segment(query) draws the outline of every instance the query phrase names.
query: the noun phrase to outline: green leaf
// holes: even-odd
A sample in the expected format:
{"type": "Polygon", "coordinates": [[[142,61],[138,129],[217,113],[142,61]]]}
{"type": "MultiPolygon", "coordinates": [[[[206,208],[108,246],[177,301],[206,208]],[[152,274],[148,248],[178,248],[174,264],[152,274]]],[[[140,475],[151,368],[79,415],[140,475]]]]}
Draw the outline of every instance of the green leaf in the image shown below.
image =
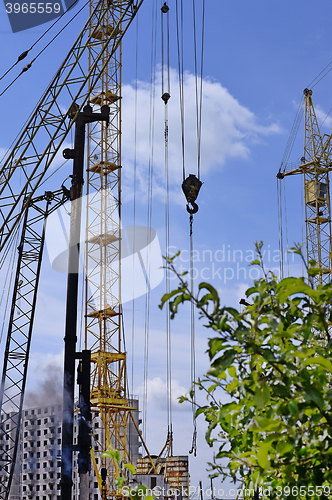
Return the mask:
{"type": "Polygon", "coordinates": [[[269,442],[263,442],[261,445],[257,454],[257,460],[260,466],[264,469],[266,469],[270,467],[270,462],[268,458],[268,453],[271,447],[271,443],[269,442]]]}
{"type": "Polygon", "coordinates": [[[133,464],[127,463],[125,463],[124,466],[125,467],[133,474],[136,474],[136,470],[133,464]]]}
{"type": "Polygon", "coordinates": [[[236,373],[237,374],[235,366],[231,366],[228,368],[228,372],[231,377],[236,377],[236,373]]]}
{"type": "Polygon", "coordinates": [[[186,289],[185,287],[181,287],[177,289],[163,295],[161,299],[161,303],[159,306],[160,309],[162,309],[164,304],[171,298],[176,295],[184,293],[186,289]]]}
{"type": "Polygon", "coordinates": [[[299,411],[298,405],[295,400],[291,400],[288,404],[288,408],[290,412],[293,416],[295,416],[297,415],[299,411]]]}
{"type": "Polygon", "coordinates": [[[322,395],[318,389],[312,386],[307,388],[304,394],[304,398],[308,401],[312,400],[312,401],[316,403],[320,409],[323,409],[324,405],[324,401],[322,395]]]}
{"type": "Polygon", "coordinates": [[[255,420],[259,428],[267,432],[270,431],[276,431],[280,430],[281,426],[281,423],[277,420],[257,415],[255,418],[255,420]]]}
{"type": "Polygon", "coordinates": [[[145,498],[145,500],[153,500],[155,497],[155,495],[146,495],[145,498]]]}
{"type": "Polygon", "coordinates": [[[250,266],[256,265],[260,266],[261,264],[261,262],[257,259],[253,260],[249,265],[250,266]]]}
{"type": "Polygon", "coordinates": [[[203,282],[199,284],[199,290],[206,289],[209,291],[212,297],[212,299],[214,303],[214,309],[213,314],[216,314],[219,308],[220,303],[219,296],[217,291],[213,286],[208,283],[204,282],[203,282]]]}
{"type": "Polygon", "coordinates": [[[315,357],[309,358],[304,361],[303,363],[303,367],[305,367],[309,365],[317,364],[322,366],[332,373],[332,362],[327,359],[321,356],[317,356],[315,357]]]}
{"type": "Polygon", "coordinates": [[[270,391],[266,383],[265,383],[260,386],[257,386],[255,390],[254,401],[257,407],[260,408],[264,408],[266,404],[270,401],[270,391]]]}
{"type": "Polygon", "coordinates": [[[232,364],[237,353],[234,349],[229,349],[224,352],[223,356],[222,356],[213,361],[212,365],[211,366],[218,372],[224,372],[228,366],[232,364]]]}

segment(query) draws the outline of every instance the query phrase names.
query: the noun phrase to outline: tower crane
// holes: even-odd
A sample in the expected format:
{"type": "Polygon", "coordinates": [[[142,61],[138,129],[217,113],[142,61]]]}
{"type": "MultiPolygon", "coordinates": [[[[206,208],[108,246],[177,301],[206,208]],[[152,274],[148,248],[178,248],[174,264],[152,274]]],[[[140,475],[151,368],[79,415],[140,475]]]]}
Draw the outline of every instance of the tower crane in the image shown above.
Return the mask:
{"type": "Polygon", "coordinates": [[[6,437],[6,445],[2,447],[1,458],[0,498],[7,500],[10,492],[14,473],[20,433],[20,427],[28,364],[37,295],[45,236],[45,220],[51,213],[59,208],[68,199],[64,189],[53,192],[47,192],[43,195],[30,199],[24,215],[21,237],[18,249],[18,261],[13,290],[13,295],[5,351],[0,393],[0,407],[5,418],[1,421],[2,431],[2,437],[6,437]],[[8,425],[10,432],[4,432],[8,425]]]}
{"type": "MultiPolygon", "coordinates": [[[[121,459],[129,460],[126,439],[126,428],[131,409],[126,395],[126,360],[121,338],[121,308],[119,258],[120,225],[117,213],[120,209],[121,175],[121,52],[120,47],[121,41],[144,0],[91,0],[89,18],[61,66],[19,135],[5,157],[0,172],[0,252],[6,248],[14,231],[32,200],[56,155],[60,150],[78,115],[87,103],[92,107],[110,105],[110,125],[92,124],[88,132],[87,191],[89,201],[87,211],[87,270],[86,291],[87,297],[85,347],[92,351],[91,404],[100,415],[104,426],[100,433],[100,441],[94,444],[94,451],[101,452],[111,443],[120,451],[121,459]],[[19,178],[25,179],[21,188],[19,178]],[[91,288],[95,289],[93,295],[89,295],[91,288]],[[65,105],[68,111],[63,111],[65,105]]],[[[109,495],[114,493],[114,471],[111,460],[104,458],[98,465],[93,456],[93,461],[100,489],[102,485],[101,469],[106,470],[107,486],[103,485],[103,494],[109,495]]],[[[22,406],[26,372],[20,388],[22,406]]],[[[103,484],[106,475],[103,471],[103,484]]],[[[23,350],[29,347],[23,344],[23,350]]]]}
{"type": "Polygon", "coordinates": [[[277,178],[282,179],[287,176],[302,174],[304,179],[305,212],[307,262],[314,260],[320,271],[315,277],[309,276],[309,282],[315,288],[320,284],[330,283],[331,277],[331,215],[329,181],[329,173],[332,169],[332,145],[331,141],[332,135],[325,134],[322,136],[319,128],[312,100],[312,91],[306,88],[303,93],[305,101],[305,125],[304,152],[299,165],[287,165],[277,173],[277,178]]]}

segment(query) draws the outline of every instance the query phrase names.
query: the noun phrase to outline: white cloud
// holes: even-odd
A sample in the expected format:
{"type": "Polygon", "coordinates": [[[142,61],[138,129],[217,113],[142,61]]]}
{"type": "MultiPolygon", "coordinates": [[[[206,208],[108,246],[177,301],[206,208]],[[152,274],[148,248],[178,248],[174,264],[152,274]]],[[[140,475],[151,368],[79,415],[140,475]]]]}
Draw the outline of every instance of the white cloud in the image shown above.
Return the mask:
{"type": "MultiPolygon", "coordinates": [[[[206,78],[203,82],[202,141],[201,152],[201,171],[204,176],[213,171],[220,170],[230,158],[248,159],[253,145],[261,140],[261,137],[283,132],[278,124],[272,123],[266,126],[259,123],[255,114],[236,100],[220,83],[206,78]]],[[[151,87],[150,83],[139,81],[137,85],[137,115],[136,134],[137,180],[139,193],[147,193],[149,165],[153,151],[148,144],[153,120],[154,124],[153,157],[155,182],[153,188],[155,196],[161,196],[164,191],[164,154],[165,106],[161,98],[161,72],[160,67],[156,73],[155,84],[154,121],[150,115],[150,101],[151,87]]],[[[169,178],[171,186],[180,185],[182,181],[182,166],[181,131],[178,78],[175,70],[171,70],[171,96],[168,105],[169,145],[169,178]]],[[[124,180],[132,187],[133,181],[133,166],[135,154],[135,85],[124,85],[122,105],[122,159],[124,180]]],[[[195,76],[187,71],[184,75],[185,157],[186,176],[190,173],[197,174],[196,94],[195,76]]],[[[197,83],[200,87],[200,78],[197,83]]]]}
{"type": "MultiPolygon", "coordinates": [[[[159,377],[155,377],[152,379],[148,379],[147,384],[147,402],[149,406],[149,409],[164,411],[167,409],[167,390],[166,383],[159,377]]],[[[178,399],[181,396],[186,394],[187,390],[185,387],[181,386],[179,381],[173,379],[171,384],[172,398],[172,407],[174,411],[178,410],[182,411],[186,410],[190,410],[190,405],[180,405],[178,399]]],[[[144,393],[144,387],[140,385],[137,389],[138,394],[142,397],[144,393]]]]}
{"type": "Polygon", "coordinates": [[[329,114],[325,112],[320,105],[316,105],[315,107],[315,111],[319,126],[321,127],[323,126],[330,129],[332,128],[332,117],[327,115],[329,114]]]}

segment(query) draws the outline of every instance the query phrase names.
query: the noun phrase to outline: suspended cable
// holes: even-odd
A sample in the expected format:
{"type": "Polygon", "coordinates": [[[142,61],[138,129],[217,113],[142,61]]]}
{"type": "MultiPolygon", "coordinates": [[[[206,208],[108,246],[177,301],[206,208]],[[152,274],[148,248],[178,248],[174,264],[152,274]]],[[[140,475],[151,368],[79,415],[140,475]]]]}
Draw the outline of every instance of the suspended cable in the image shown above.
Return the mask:
{"type": "Polygon", "coordinates": [[[3,314],[3,318],[1,331],[0,338],[0,343],[1,343],[3,336],[4,329],[10,297],[10,290],[11,284],[13,280],[14,269],[15,255],[18,245],[19,233],[19,225],[14,231],[12,243],[16,237],[16,241],[14,245],[9,245],[7,248],[7,254],[10,247],[11,253],[9,263],[7,267],[7,271],[5,281],[3,285],[3,290],[0,302],[0,307],[1,307],[4,295],[9,274],[10,272],[10,277],[8,285],[8,291],[6,299],[5,308],[3,314]]]}
{"type": "MultiPolygon", "coordinates": [[[[53,42],[64,30],[82,11],[89,3],[89,0],[83,5],[83,6],[63,27],[44,47],[32,60],[32,61],[25,66],[24,67],[15,79],[4,89],[0,95],[0,97],[14,84],[19,77],[30,69],[32,65],[38,58],[53,42]]],[[[31,50],[32,47],[31,47],[27,53],[31,50]]]]}
{"type": "MultiPolygon", "coordinates": [[[[136,201],[137,179],[137,122],[138,94],[138,45],[139,23],[138,25],[139,16],[136,16],[136,44],[135,67],[135,94],[134,117],[134,165],[133,188],[134,197],[133,198],[133,224],[134,228],[133,241],[133,256],[136,252],[136,201]]],[[[131,389],[133,395],[134,393],[134,356],[135,334],[135,280],[133,280],[133,291],[132,310],[131,355],[131,389]]],[[[133,259],[133,274],[135,277],[135,259],[133,259]]]]}
{"type": "Polygon", "coordinates": [[[279,259],[280,273],[280,277],[282,280],[284,276],[283,255],[283,240],[282,211],[282,207],[281,186],[281,179],[277,179],[277,191],[278,213],[278,218],[279,240],[279,259]]]}
{"type": "Polygon", "coordinates": [[[193,21],[194,43],[194,60],[195,82],[196,113],[197,139],[197,163],[198,177],[200,180],[201,153],[201,144],[202,122],[202,110],[203,88],[203,68],[204,46],[204,37],[205,15],[205,0],[203,0],[202,20],[201,39],[200,83],[200,88],[198,91],[198,75],[197,46],[196,23],[196,9],[195,0],[193,0],[193,21]]]}
{"type": "Polygon", "coordinates": [[[304,97],[302,96],[299,104],[297,110],[295,118],[292,127],[285,149],[281,162],[279,169],[279,173],[284,173],[286,169],[289,158],[292,151],[297,134],[302,118],[304,110],[304,97]]]}
{"type": "Polygon", "coordinates": [[[40,37],[36,40],[30,48],[23,52],[19,55],[17,61],[0,77],[0,81],[21,61],[26,58],[28,54],[39,41],[57,24],[62,18],[78,1],[79,0],[75,0],[55,21],[40,37]]]}
{"type": "Polygon", "coordinates": [[[315,87],[332,69],[332,66],[320,79],[319,77],[329,67],[332,63],[332,61],[330,61],[326,67],[317,75],[307,87],[307,88],[311,89],[315,87]],[[319,78],[318,80],[316,79],[319,78]],[[316,82],[314,81],[317,80],[316,82]]]}
{"type": "Polygon", "coordinates": [[[156,72],[156,52],[157,30],[157,11],[156,4],[154,1],[152,12],[152,33],[151,56],[151,73],[150,96],[150,108],[149,131],[149,148],[148,177],[147,226],[149,230],[147,234],[147,260],[148,264],[147,275],[147,290],[145,304],[145,331],[144,354],[144,387],[143,410],[143,432],[144,438],[146,438],[147,422],[148,378],[149,350],[149,335],[150,313],[150,276],[151,272],[150,265],[150,247],[152,224],[152,204],[153,182],[154,152],[154,133],[155,127],[154,123],[155,117],[155,94],[156,72]]]}
{"type": "MultiPolygon", "coordinates": [[[[190,326],[191,348],[191,376],[192,386],[191,390],[192,396],[192,413],[193,427],[192,446],[188,453],[195,455],[196,457],[197,449],[197,430],[195,414],[196,412],[196,392],[195,388],[196,372],[195,340],[195,306],[193,300],[191,300],[191,312],[190,310],[191,318],[190,326]]],[[[190,214],[190,292],[193,297],[194,295],[194,277],[193,270],[194,272],[193,249],[193,214],[190,214]]]]}
{"type": "Polygon", "coordinates": [[[184,181],[186,176],[185,167],[185,145],[184,122],[184,79],[183,56],[184,49],[183,42],[183,4],[182,0],[180,0],[180,6],[179,4],[179,0],[176,0],[176,19],[177,41],[178,67],[179,94],[180,107],[181,129],[182,164],[183,178],[184,181]]]}
{"type": "MultiPolygon", "coordinates": [[[[287,249],[289,248],[288,233],[288,229],[287,212],[287,208],[286,191],[286,187],[284,182],[282,185],[283,186],[284,204],[284,213],[285,227],[286,245],[287,249]]],[[[289,259],[287,255],[287,267],[288,277],[289,275],[289,259]]]]}
{"type": "MultiPolygon", "coordinates": [[[[170,98],[170,78],[169,55],[169,8],[165,1],[161,9],[162,13],[161,19],[162,61],[162,93],[161,97],[165,105],[164,116],[164,158],[165,180],[165,249],[166,247],[165,255],[168,255],[170,246],[170,223],[169,170],[169,136],[168,113],[168,102],[170,98]],[[167,92],[164,83],[165,62],[164,58],[165,48],[167,64],[166,70],[167,86],[167,92]],[[166,24],[166,36],[164,32],[164,21],[166,24]]],[[[167,301],[166,314],[166,392],[167,415],[168,433],[167,440],[169,444],[169,450],[171,456],[173,453],[172,409],[172,366],[171,343],[171,334],[170,311],[169,304],[167,301]]],[[[165,285],[166,293],[170,293],[170,273],[166,266],[165,279],[165,285]]]]}

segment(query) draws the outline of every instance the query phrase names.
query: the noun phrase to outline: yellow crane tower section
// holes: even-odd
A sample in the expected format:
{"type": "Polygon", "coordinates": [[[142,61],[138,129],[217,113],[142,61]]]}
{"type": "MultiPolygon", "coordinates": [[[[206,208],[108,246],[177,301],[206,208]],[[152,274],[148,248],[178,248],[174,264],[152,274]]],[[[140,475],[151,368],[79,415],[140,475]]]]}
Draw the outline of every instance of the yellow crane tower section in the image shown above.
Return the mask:
{"type": "MultiPolygon", "coordinates": [[[[110,445],[121,453],[121,461],[131,462],[126,436],[130,411],[135,409],[129,403],[126,387],[126,359],[121,332],[121,271],[120,267],[121,241],[120,213],[121,209],[121,43],[111,56],[107,50],[102,50],[110,37],[117,39],[122,35],[122,25],[121,21],[123,9],[132,2],[127,0],[111,1],[105,0],[106,14],[103,25],[91,23],[89,49],[89,67],[100,66],[101,78],[89,96],[89,103],[97,109],[106,104],[110,107],[110,121],[108,126],[102,122],[90,124],[88,129],[87,180],[86,281],[85,348],[91,350],[92,371],[91,376],[91,405],[94,415],[99,413],[104,429],[98,429],[98,440],[92,441],[92,457],[101,492],[107,499],[117,493],[114,482],[116,472],[112,461],[104,457],[97,462],[94,457],[104,451],[110,445]],[[101,483],[101,469],[107,470],[106,485],[101,483]],[[98,59],[98,55],[103,51],[103,56],[98,59]]],[[[97,0],[91,0],[90,9],[94,10],[97,0]]]]}
{"type": "Polygon", "coordinates": [[[307,262],[314,260],[320,271],[315,277],[309,277],[309,281],[315,289],[317,285],[329,283],[331,279],[331,216],[329,182],[329,173],[332,169],[331,135],[321,135],[312,100],[312,90],[304,89],[305,107],[305,119],[304,152],[300,165],[290,169],[286,167],[284,171],[279,171],[277,176],[280,180],[289,175],[303,174],[304,180],[305,214],[307,262]]]}

